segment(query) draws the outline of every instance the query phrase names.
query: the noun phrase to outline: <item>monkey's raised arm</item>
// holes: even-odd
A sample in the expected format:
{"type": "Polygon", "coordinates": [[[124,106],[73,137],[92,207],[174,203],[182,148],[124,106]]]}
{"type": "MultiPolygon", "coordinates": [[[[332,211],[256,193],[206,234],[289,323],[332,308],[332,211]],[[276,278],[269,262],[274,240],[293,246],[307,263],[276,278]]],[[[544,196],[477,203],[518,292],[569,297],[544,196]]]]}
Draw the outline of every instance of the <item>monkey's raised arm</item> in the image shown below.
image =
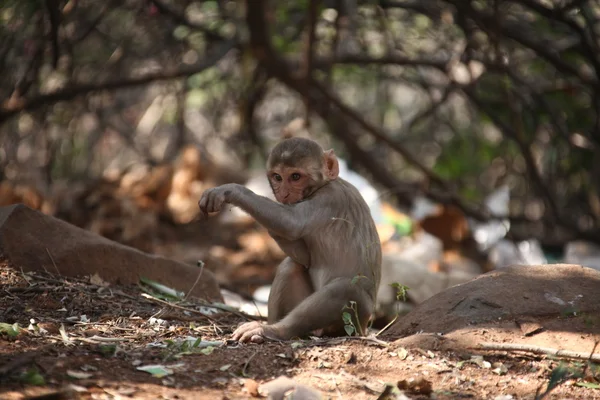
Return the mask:
{"type": "Polygon", "coordinates": [[[267,229],[278,236],[291,241],[299,239],[318,228],[323,222],[327,220],[329,207],[315,204],[314,200],[310,202],[302,202],[295,204],[281,204],[259,195],[244,186],[236,184],[227,184],[205,191],[199,202],[199,208],[204,214],[220,211],[225,202],[239,207],[248,213],[267,229]]]}
{"type": "Polygon", "coordinates": [[[270,231],[279,236],[290,241],[298,240],[315,229],[319,225],[317,221],[322,221],[327,218],[325,209],[316,207],[314,202],[310,208],[308,203],[286,204],[282,204],[265,197],[256,194],[249,189],[243,186],[238,186],[238,189],[232,192],[226,201],[231,204],[239,207],[252,216],[258,222],[270,231]]]}

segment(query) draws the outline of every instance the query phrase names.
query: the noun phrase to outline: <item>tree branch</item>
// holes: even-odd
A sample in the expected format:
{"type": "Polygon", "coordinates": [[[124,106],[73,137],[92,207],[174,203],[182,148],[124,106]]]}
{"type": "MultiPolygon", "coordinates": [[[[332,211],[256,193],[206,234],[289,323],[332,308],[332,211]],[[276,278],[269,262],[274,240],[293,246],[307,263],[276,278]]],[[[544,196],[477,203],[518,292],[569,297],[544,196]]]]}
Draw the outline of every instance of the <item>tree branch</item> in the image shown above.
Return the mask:
{"type": "MultiPolygon", "coordinates": [[[[307,13],[308,25],[307,29],[308,29],[305,52],[304,80],[307,85],[309,85],[312,74],[314,54],[314,46],[316,38],[316,32],[315,32],[317,20],[317,13],[319,0],[310,0],[307,13]]],[[[307,95],[304,98],[306,118],[305,116],[306,126],[308,127],[310,123],[310,101],[307,95]]]]}
{"type": "Polygon", "coordinates": [[[30,111],[39,108],[44,105],[56,103],[62,101],[70,100],[78,96],[94,92],[106,90],[113,90],[143,85],[155,82],[163,81],[190,76],[198,73],[212,66],[230,51],[235,45],[235,41],[227,41],[216,49],[213,54],[207,57],[204,61],[194,65],[181,67],[177,69],[151,73],[138,77],[132,77],[97,83],[83,83],[69,86],[63,89],[54,92],[29,99],[24,99],[18,102],[4,102],[0,107],[0,124],[4,122],[9,118],[23,111],[30,111]]]}
{"type": "Polygon", "coordinates": [[[213,40],[218,40],[223,41],[228,39],[209,29],[205,26],[192,21],[188,18],[185,14],[178,11],[169,5],[159,0],[150,0],[162,14],[164,14],[168,16],[176,22],[182,25],[184,25],[202,32],[208,39],[213,40]]]}

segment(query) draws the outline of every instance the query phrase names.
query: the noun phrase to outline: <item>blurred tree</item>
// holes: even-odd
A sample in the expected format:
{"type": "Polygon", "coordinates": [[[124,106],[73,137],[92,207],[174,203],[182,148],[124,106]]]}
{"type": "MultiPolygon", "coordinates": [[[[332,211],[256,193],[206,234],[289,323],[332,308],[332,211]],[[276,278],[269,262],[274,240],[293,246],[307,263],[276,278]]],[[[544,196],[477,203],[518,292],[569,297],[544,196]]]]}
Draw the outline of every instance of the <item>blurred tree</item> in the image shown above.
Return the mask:
{"type": "Polygon", "coordinates": [[[594,0],[368,0],[241,1],[141,0],[95,2],[87,0],[5,0],[0,8],[0,134],[2,138],[0,166],[6,179],[32,179],[47,187],[57,180],[90,178],[128,165],[134,160],[156,163],[172,160],[185,143],[193,143],[208,149],[212,157],[237,166],[260,164],[268,144],[280,137],[283,127],[294,118],[305,118],[312,132],[328,132],[354,167],[366,171],[400,204],[408,207],[419,194],[454,205],[478,220],[494,217],[480,205],[483,197],[503,183],[512,189],[511,218],[515,237],[535,235],[549,244],[577,237],[600,242],[600,5],[594,0]]]}

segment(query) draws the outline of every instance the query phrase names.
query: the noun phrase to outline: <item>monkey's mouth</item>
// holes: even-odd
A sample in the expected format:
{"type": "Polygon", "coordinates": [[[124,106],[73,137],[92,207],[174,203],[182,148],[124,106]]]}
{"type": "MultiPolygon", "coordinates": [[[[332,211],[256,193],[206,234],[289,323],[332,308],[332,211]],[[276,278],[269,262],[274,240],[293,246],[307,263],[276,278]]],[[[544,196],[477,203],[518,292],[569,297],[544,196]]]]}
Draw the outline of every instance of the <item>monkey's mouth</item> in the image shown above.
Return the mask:
{"type": "Polygon", "coordinates": [[[295,197],[297,196],[291,197],[290,195],[290,197],[279,199],[277,199],[280,203],[288,205],[296,204],[304,201],[306,199],[302,197],[295,197]]]}

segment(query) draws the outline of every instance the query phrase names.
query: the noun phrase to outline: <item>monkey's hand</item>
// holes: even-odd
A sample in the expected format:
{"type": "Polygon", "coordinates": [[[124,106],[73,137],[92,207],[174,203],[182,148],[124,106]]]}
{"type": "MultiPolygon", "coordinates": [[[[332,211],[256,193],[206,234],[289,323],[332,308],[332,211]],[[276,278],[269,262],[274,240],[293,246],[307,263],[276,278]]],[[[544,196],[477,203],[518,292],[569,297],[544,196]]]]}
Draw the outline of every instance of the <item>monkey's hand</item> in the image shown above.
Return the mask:
{"type": "Polygon", "coordinates": [[[271,325],[265,324],[259,321],[253,321],[241,325],[232,333],[232,339],[244,343],[248,342],[261,343],[263,342],[265,338],[275,340],[283,340],[285,339],[279,331],[278,329],[271,325]]]}
{"type": "Polygon", "coordinates": [[[233,195],[239,190],[239,184],[225,184],[220,186],[206,190],[202,195],[198,203],[202,217],[206,217],[209,213],[221,211],[223,204],[228,203],[233,195]]]}

